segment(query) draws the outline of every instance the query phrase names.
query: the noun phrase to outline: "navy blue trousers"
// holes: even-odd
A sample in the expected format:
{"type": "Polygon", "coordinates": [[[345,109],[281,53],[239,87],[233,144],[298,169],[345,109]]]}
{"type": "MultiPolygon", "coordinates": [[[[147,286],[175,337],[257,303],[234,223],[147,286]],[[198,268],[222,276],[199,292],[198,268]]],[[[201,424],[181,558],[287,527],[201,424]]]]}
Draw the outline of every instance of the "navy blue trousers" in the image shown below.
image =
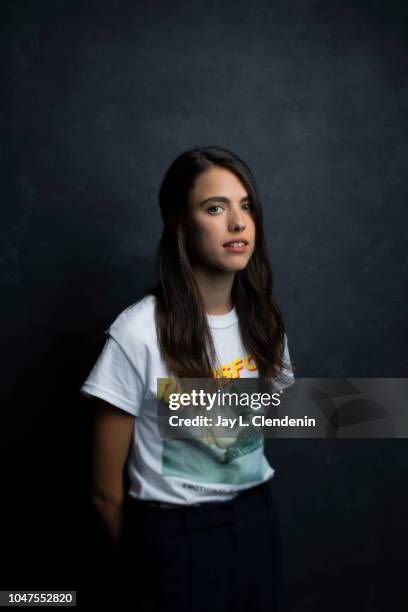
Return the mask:
{"type": "Polygon", "coordinates": [[[138,612],[277,612],[281,583],[281,551],[278,518],[273,495],[273,480],[242,492],[233,501],[202,504],[203,506],[167,509],[152,507],[128,497],[125,503],[121,550],[121,582],[120,589],[124,605],[138,612]]]}

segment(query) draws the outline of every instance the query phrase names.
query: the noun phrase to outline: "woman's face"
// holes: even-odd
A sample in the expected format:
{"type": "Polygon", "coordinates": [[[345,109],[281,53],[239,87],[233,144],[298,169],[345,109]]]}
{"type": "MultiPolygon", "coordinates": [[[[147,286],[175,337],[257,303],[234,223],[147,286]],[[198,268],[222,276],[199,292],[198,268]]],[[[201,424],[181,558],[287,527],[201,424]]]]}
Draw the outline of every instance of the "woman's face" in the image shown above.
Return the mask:
{"type": "Polygon", "coordinates": [[[197,178],[190,195],[190,206],[187,219],[188,225],[186,236],[189,247],[195,261],[207,268],[213,268],[224,271],[236,272],[245,268],[254,250],[255,244],[255,223],[252,210],[253,206],[249,200],[249,196],[244,186],[235,174],[224,167],[213,166],[197,178]],[[226,246],[229,242],[244,243],[244,245],[236,246],[226,246]]]}

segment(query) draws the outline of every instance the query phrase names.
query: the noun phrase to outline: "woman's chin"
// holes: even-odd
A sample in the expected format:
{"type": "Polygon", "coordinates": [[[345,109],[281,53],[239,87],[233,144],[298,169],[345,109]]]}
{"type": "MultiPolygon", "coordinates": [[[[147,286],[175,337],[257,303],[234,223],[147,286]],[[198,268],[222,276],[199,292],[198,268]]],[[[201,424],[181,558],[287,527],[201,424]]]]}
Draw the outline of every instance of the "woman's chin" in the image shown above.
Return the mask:
{"type": "Polygon", "coordinates": [[[227,262],[223,261],[216,261],[200,262],[199,266],[193,264],[193,270],[197,270],[198,267],[209,272],[226,272],[233,273],[238,272],[246,268],[248,264],[248,260],[245,258],[238,260],[238,257],[236,260],[227,262]]]}
{"type": "Polygon", "coordinates": [[[239,261],[226,265],[224,265],[223,268],[225,271],[234,272],[238,272],[246,268],[248,264],[247,260],[239,262],[239,261]]]}

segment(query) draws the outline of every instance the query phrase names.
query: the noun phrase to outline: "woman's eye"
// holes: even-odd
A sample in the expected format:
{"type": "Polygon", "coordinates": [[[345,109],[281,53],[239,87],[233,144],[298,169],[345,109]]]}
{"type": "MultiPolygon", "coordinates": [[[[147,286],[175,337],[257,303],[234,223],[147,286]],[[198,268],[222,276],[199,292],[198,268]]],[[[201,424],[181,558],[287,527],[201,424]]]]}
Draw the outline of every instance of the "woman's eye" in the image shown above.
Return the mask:
{"type": "MultiPolygon", "coordinates": [[[[221,209],[222,211],[222,206],[218,205],[214,205],[210,207],[206,210],[211,214],[218,214],[217,210],[215,209],[221,209]]],[[[251,213],[254,208],[254,207],[252,203],[247,203],[243,204],[244,209],[248,210],[251,213]]]]}
{"type": "Polygon", "coordinates": [[[213,213],[209,211],[220,208],[222,207],[218,205],[216,205],[209,207],[207,210],[207,212],[209,212],[211,213],[209,214],[213,214],[213,213]]]}

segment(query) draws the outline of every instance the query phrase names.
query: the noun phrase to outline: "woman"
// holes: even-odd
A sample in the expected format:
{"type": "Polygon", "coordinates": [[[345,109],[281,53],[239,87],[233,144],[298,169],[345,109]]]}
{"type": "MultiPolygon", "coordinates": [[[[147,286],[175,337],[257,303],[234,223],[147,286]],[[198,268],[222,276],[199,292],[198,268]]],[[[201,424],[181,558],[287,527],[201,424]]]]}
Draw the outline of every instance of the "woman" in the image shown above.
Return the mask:
{"type": "Polygon", "coordinates": [[[261,208],[253,175],[247,165],[235,154],[219,146],[192,148],[179,156],[168,169],[161,186],[159,198],[164,227],[157,255],[158,282],[143,298],[120,313],[107,331],[107,341],[94,367],[80,391],[94,397],[95,419],[93,454],[93,500],[114,542],[119,546],[126,602],[135,606],[135,610],[185,611],[270,611],[276,608],[280,565],[277,517],[270,487],[274,471],[265,458],[262,436],[243,443],[241,437],[226,445],[187,439],[169,439],[159,436],[157,378],[267,378],[280,390],[294,381],[282,316],[272,294],[272,279],[263,230],[261,208]],[[129,490],[123,483],[124,466],[129,480],[129,490]]]}

